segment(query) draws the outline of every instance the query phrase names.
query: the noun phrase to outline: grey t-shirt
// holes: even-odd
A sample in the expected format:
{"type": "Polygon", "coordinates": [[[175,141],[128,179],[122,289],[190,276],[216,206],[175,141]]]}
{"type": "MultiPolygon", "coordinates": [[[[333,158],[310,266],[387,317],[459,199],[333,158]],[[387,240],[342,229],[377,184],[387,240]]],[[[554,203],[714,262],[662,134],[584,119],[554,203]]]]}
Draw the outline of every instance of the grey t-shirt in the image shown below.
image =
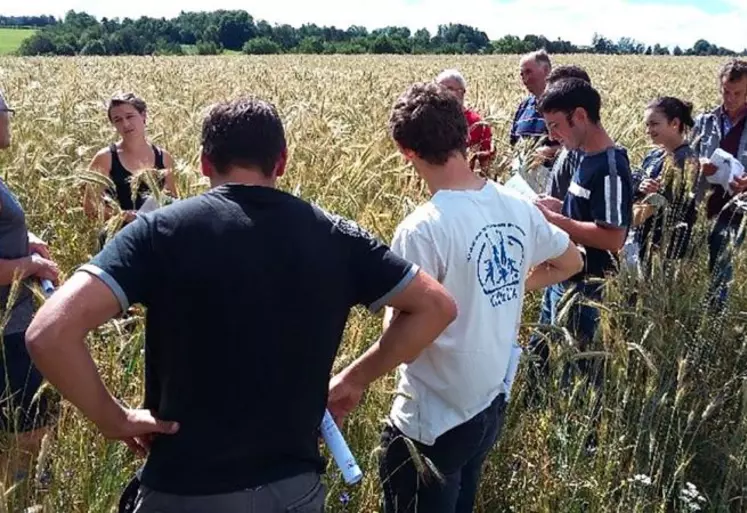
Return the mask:
{"type": "MultiPolygon", "coordinates": [[[[24,211],[16,198],[1,179],[0,182],[0,259],[14,259],[29,256],[29,243],[24,211]]],[[[0,318],[4,318],[9,307],[11,310],[10,318],[3,331],[6,335],[25,331],[31,322],[35,306],[32,293],[28,285],[32,278],[27,278],[20,286],[12,304],[8,304],[12,284],[0,286],[0,318]]]]}

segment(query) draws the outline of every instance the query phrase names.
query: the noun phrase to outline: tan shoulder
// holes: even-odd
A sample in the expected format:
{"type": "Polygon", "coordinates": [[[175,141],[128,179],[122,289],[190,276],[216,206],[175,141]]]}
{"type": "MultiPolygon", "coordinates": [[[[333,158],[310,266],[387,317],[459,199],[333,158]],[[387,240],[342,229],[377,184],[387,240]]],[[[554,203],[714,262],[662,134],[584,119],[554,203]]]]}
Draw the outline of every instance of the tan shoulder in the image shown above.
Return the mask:
{"type": "Polygon", "coordinates": [[[104,174],[108,175],[110,170],[112,161],[110,147],[105,147],[98,151],[94,156],[89,167],[94,170],[98,171],[104,174]]]}
{"type": "Polygon", "coordinates": [[[163,157],[164,166],[169,169],[173,168],[174,162],[172,155],[165,149],[161,148],[162,153],[163,157]]]}

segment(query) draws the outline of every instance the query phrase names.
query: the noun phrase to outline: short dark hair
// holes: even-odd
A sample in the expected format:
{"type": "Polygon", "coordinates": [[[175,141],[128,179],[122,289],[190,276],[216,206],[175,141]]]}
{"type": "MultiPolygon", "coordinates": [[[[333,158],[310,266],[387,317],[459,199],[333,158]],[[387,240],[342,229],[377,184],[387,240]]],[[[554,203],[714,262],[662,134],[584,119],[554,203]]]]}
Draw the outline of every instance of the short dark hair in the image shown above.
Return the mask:
{"type": "Polygon", "coordinates": [[[685,127],[694,127],[694,121],[692,116],[693,104],[679,99],[680,98],[665,96],[657,98],[648,104],[648,108],[657,110],[663,114],[669,122],[677,118],[680,122],[680,132],[684,132],[685,127]]]}
{"type": "Polygon", "coordinates": [[[440,84],[430,82],[411,85],[396,101],[389,117],[389,129],[394,140],[405,149],[415,151],[420,158],[433,165],[443,165],[456,150],[466,156],[468,128],[463,108],[456,96],[440,84]]]}
{"type": "Polygon", "coordinates": [[[601,98],[598,92],[592,87],[590,83],[578,78],[567,78],[559,81],[549,86],[540,99],[537,108],[540,113],[544,113],[562,111],[569,117],[576,108],[583,108],[586,112],[591,122],[596,124],[600,122],[601,98]]]}
{"type": "Polygon", "coordinates": [[[726,78],[727,82],[736,82],[747,76],[747,60],[732,59],[723,65],[718,76],[722,81],[726,78]]]}
{"type": "Polygon", "coordinates": [[[576,65],[562,65],[552,70],[546,80],[548,85],[551,85],[563,79],[572,78],[582,79],[590,84],[592,83],[590,77],[585,69],[576,65]]]}
{"type": "Polygon", "coordinates": [[[111,111],[116,107],[122,105],[129,105],[136,109],[139,114],[145,114],[147,111],[147,106],[144,100],[133,93],[129,92],[125,93],[118,93],[111,97],[108,104],[107,113],[108,119],[112,122],[111,111]]]}
{"type": "Polygon", "coordinates": [[[209,110],[203,121],[201,140],[203,154],[215,167],[219,174],[227,173],[231,166],[258,167],[267,177],[271,176],[276,165],[286,147],[286,141],[283,125],[275,106],[268,102],[254,97],[243,97],[215,104],[209,110]]]}

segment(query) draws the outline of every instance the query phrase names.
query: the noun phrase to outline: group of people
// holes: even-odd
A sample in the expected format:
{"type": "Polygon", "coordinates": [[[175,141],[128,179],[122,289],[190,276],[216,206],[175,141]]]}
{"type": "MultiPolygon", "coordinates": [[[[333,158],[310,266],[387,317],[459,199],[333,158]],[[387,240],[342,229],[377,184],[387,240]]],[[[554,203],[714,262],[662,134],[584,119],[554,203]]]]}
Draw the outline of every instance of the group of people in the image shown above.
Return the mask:
{"type": "MultiPolygon", "coordinates": [[[[656,146],[637,173],[632,171],[626,150],[611,138],[601,122],[601,99],[586,71],[576,66],[553,67],[546,52],[535,52],[520,59],[521,76],[530,94],[514,116],[510,144],[530,138],[552,173],[549,191],[532,201],[474,170],[488,166],[495,155],[490,127],[465,105],[466,82],[459,72],[448,69],[431,82],[413,84],[394,102],[387,127],[396,148],[426,183],[432,197],[400,222],[389,246],[354,222],[276,188],[288,165],[285,131],[276,107],[262,99],[243,97],[214,104],[202,120],[200,169],[211,183],[210,191],[140,215],[148,191],[129,186],[138,169],[164,168],[162,187],[175,191],[171,156],[145,138],[146,104],[132,94],[114,97],[107,114],[122,140],[98,153],[90,167],[110,177],[116,189],[86,195],[87,214],[113,213],[102,198],[114,199],[125,213],[126,225],[111,238],[102,238],[99,254],[72,274],[33,316],[32,296],[17,298],[4,337],[8,395],[21,391],[27,422],[18,428],[31,444],[45,428],[36,423],[42,406],[30,400],[44,378],[111,440],[120,440],[147,459],[128,499],[136,512],[324,512],[323,462],[319,448],[319,427],[326,407],[340,423],[353,411],[372,382],[397,369],[397,390],[381,434],[379,472],[385,512],[472,512],[484,462],[499,436],[521,352],[517,339],[525,293],[544,289],[541,323],[557,324],[559,303],[570,289],[603,302],[598,280],[616,272],[620,250],[638,241],[642,257],[655,246],[642,241],[661,232],[660,212],[635,224],[634,206],[659,191],[687,226],[715,168],[708,159],[719,146],[747,165],[747,62],[730,60],[719,73],[724,104],[694,121],[690,103],[666,96],[652,101],[644,113],[648,132],[656,146]],[[86,346],[86,335],[138,302],[146,307],[145,394],[142,408],[128,408],[108,391],[86,346]],[[384,314],[382,335],[344,369],[329,379],[349,313],[356,304],[384,314]],[[661,178],[668,157],[685,173],[691,155],[698,164],[692,188],[670,187],[661,178]],[[430,460],[424,474],[412,450],[430,460]]],[[[5,299],[14,278],[58,278],[46,245],[27,231],[22,209],[5,185],[0,183],[0,275],[5,299]]],[[[747,178],[732,183],[729,192],[714,189],[707,200],[716,221],[710,242],[715,245],[735,232],[738,212],[724,207],[732,195],[747,189],[747,178]]],[[[582,302],[570,312],[569,327],[582,349],[592,342],[599,312],[582,302]]],[[[0,104],[0,144],[9,145],[9,107],[0,104]]],[[[536,335],[528,346],[547,363],[549,351],[544,337],[536,335]]],[[[686,229],[669,256],[682,257],[688,236],[686,229]]],[[[716,252],[720,277],[730,273],[729,261],[716,252]]],[[[601,385],[602,372],[588,368],[592,383],[601,385]]]]}

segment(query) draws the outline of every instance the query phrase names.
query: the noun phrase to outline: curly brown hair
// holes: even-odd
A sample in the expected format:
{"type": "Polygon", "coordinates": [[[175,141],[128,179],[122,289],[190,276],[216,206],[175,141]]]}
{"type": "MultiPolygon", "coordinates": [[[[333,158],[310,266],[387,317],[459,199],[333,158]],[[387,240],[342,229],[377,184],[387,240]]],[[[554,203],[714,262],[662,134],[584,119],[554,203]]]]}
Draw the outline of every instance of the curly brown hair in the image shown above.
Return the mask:
{"type": "Polygon", "coordinates": [[[445,87],[436,83],[413,83],[396,101],[389,117],[389,130],[394,140],[405,149],[414,151],[420,158],[433,165],[443,165],[456,151],[466,156],[468,128],[463,108],[458,99],[445,87]]]}

